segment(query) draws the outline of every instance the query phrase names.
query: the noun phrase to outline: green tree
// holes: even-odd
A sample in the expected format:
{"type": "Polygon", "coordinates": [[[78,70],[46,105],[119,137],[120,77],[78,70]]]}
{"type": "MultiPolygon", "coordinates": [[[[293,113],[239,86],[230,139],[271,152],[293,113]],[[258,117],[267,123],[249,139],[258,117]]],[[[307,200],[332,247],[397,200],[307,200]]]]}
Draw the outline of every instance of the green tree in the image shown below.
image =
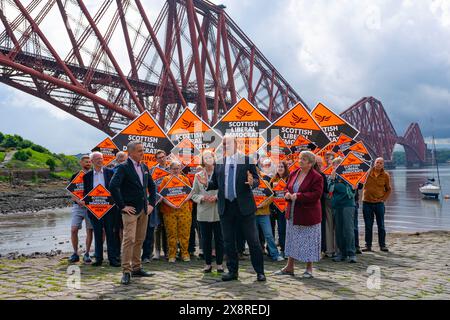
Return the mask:
{"type": "Polygon", "coordinates": [[[13,148],[17,147],[18,143],[16,139],[13,136],[9,135],[5,135],[4,139],[2,143],[2,146],[6,148],[13,148]]]}
{"type": "Polygon", "coordinates": [[[33,144],[31,147],[31,149],[37,152],[44,153],[48,153],[48,150],[45,148],[39,145],[33,144]]]}
{"type": "Polygon", "coordinates": [[[14,158],[21,161],[26,161],[30,158],[28,154],[24,151],[22,150],[17,151],[14,155],[14,158]]]}
{"type": "Polygon", "coordinates": [[[0,143],[1,145],[4,139],[4,135],[1,131],[0,134],[0,143]]]}
{"type": "Polygon", "coordinates": [[[46,165],[48,165],[50,169],[50,171],[54,172],[53,171],[55,170],[56,162],[51,158],[50,158],[46,161],[46,165]]]}
{"type": "Polygon", "coordinates": [[[24,140],[18,143],[18,147],[23,148],[21,149],[29,148],[33,145],[33,144],[34,143],[29,140],[24,139],[24,140]]]}

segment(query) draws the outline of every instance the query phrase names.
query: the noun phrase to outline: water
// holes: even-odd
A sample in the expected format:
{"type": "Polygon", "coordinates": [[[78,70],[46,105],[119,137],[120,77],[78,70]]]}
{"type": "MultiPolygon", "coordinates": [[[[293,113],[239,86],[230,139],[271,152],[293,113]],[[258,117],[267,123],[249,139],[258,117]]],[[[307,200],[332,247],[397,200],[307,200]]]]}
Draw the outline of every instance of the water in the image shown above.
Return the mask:
{"type": "MultiPolygon", "coordinates": [[[[385,223],[388,232],[416,232],[436,230],[450,230],[450,200],[424,200],[418,190],[419,185],[429,177],[436,176],[434,168],[416,169],[397,168],[389,171],[391,175],[393,184],[393,191],[390,198],[386,204],[386,212],[385,223]]],[[[4,255],[9,252],[17,251],[21,253],[44,252],[59,249],[66,253],[72,251],[70,240],[70,208],[64,209],[46,210],[33,214],[12,214],[0,216],[0,254],[4,255]]],[[[440,168],[442,195],[450,194],[450,164],[440,168]]],[[[83,222],[83,228],[79,233],[80,238],[79,244],[85,247],[85,227],[83,222]]],[[[359,213],[360,231],[363,232],[364,223],[361,212],[359,213]]]]}
{"type": "Polygon", "coordinates": [[[450,230],[450,200],[443,199],[443,195],[450,195],[450,165],[440,166],[441,196],[439,200],[431,199],[424,199],[418,190],[420,184],[424,183],[427,178],[433,177],[437,180],[436,168],[414,169],[399,168],[389,171],[393,181],[393,191],[386,204],[386,211],[385,224],[388,232],[417,231],[446,230],[450,230]]]}

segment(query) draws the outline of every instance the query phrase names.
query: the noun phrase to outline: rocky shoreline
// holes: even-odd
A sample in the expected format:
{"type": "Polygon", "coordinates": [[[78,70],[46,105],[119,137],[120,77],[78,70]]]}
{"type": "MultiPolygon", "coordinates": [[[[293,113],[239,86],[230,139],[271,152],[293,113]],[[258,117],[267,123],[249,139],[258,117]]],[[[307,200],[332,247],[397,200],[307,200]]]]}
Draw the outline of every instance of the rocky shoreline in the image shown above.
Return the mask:
{"type": "Polygon", "coordinates": [[[67,181],[59,180],[46,180],[36,184],[28,183],[12,186],[7,183],[0,183],[0,214],[18,213],[20,212],[27,213],[31,213],[46,209],[61,208],[69,206],[71,202],[69,193],[64,189],[67,185],[67,181]]]}

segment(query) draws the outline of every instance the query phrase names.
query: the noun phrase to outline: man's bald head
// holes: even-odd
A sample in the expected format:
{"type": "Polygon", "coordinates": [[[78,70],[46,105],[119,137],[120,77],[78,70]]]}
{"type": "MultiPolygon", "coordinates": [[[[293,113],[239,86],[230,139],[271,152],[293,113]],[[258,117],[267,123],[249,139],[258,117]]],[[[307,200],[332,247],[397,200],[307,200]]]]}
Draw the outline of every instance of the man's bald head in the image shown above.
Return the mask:
{"type": "Polygon", "coordinates": [[[237,141],[236,137],[232,136],[233,135],[226,134],[223,138],[222,142],[225,155],[233,155],[237,150],[237,141]]]}
{"type": "Polygon", "coordinates": [[[384,167],[384,159],[382,157],[378,157],[377,159],[376,157],[374,164],[374,168],[377,170],[382,170],[384,167]]]}

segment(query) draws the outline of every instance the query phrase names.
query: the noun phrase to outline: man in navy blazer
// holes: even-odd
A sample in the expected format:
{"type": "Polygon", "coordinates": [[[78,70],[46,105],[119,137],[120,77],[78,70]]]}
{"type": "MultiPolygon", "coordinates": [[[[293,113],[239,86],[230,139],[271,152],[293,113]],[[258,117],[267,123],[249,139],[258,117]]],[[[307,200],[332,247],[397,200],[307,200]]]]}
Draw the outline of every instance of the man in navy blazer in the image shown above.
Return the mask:
{"type": "Polygon", "coordinates": [[[127,149],[129,156],[127,162],[118,166],[112,178],[110,185],[110,190],[117,206],[122,213],[123,229],[122,252],[122,264],[123,274],[121,283],[126,285],[130,283],[131,276],[138,277],[148,277],[154,275],[146,272],[142,269],[141,253],[142,245],[145,239],[149,216],[153,211],[156,200],[156,187],[148,168],[145,164],[141,163],[144,155],[144,147],[141,141],[132,141],[127,145],[127,149]]]}
{"type": "MultiPolygon", "coordinates": [[[[88,216],[94,229],[95,253],[96,261],[91,265],[96,266],[101,266],[103,261],[103,229],[105,230],[108,259],[111,266],[116,267],[120,267],[120,249],[119,226],[115,217],[117,207],[114,207],[106,213],[103,217],[99,219],[96,217],[88,210],[88,216]]],[[[101,184],[108,190],[114,171],[103,166],[103,155],[99,152],[94,152],[90,154],[90,159],[94,167],[83,176],[84,194],[85,196],[98,185],[101,184]]]]}
{"type": "Polygon", "coordinates": [[[265,281],[263,258],[263,253],[259,240],[255,213],[257,209],[253,196],[252,189],[259,185],[259,178],[257,173],[255,164],[251,164],[248,157],[238,152],[236,139],[226,134],[223,140],[223,146],[224,154],[223,161],[218,161],[215,167],[214,172],[209,183],[205,175],[198,180],[207,187],[207,190],[218,190],[218,208],[223,232],[228,272],[221,277],[223,281],[237,280],[238,276],[238,255],[236,245],[236,236],[237,228],[241,228],[244,236],[249,246],[252,265],[257,274],[257,281],[265,281]]]}

